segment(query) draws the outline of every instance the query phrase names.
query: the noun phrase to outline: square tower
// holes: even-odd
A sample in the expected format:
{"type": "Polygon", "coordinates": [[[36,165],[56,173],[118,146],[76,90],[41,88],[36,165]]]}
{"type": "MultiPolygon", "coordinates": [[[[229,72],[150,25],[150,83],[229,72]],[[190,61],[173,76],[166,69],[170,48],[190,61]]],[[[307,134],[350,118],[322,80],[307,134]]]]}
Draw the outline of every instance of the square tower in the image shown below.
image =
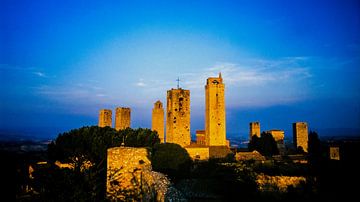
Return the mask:
{"type": "Polygon", "coordinates": [[[108,109],[102,109],[99,111],[99,115],[98,126],[101,127],[105,127],[107,126],[112,127],[112,111],[108,109]]]}
{"type": "Polygon", "coordinates": [[[127,128],[130,127],[131,121],[131,109],[129,108],[122,107],[118,107],[117,109],[116,107],[115,124],[115,129],[118,130],[122,130],[127,128]]]}
{"type": "Polygon", "coordinates": [[[211,146],[227,146],[226,139],[226,129],[225,98],[225,85],[222,78],[220,72],[219,77],[211,77],[207,79],[207,83],[205,87],[205,139],[206,145],[211,146]]]}
{"type": "Polygon", "coordinates": [[[166,142],[173,143],[177,143],[183,147],[189,145],[191,141],[190,128],[190,91],[179,88],[177,89],[172,89],[167,91],[167,104],[166,127],[166,142]]]}
{"type": "Polygon", "coordinates": [[[308,127],[306,122],[295,122],[297,123],[293,123],[293,141],[295,148],[302,147],[303,151],[308,152],[308,127]]]}
{"type": "Polygon", "coordinates": [[[261,135],[260,126],[260,122],[250,122],[249,126],[250,125],[249,137],[249,141],[251,140],[254,135],[258,137],[259,139],[261,135]]]}
{"type": "Polygon", "coordinates": [[[154,103],[154,107],[152,111],[152,130],[157,132],[159,136],[161,144],[162,143],[164,143],[164,111],[162,102],[158,100],[158,101],[154,103]]]}

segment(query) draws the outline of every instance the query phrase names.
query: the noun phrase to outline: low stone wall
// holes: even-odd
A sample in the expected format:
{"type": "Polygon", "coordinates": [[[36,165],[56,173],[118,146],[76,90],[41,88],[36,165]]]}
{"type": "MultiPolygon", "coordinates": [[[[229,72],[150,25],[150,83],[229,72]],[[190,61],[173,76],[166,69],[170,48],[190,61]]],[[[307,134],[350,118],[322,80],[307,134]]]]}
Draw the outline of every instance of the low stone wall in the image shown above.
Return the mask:
{"type": "Polygon", "coordinates": [[[306,182],[306,178],[301,176],[272,176],[261,174],[259,174],[256,179],[256,182],[260,191],[275,191],[279,190],[281,192],[286,192],[289,185],[295,187],[299,186],[301,182],[306,182]]]}

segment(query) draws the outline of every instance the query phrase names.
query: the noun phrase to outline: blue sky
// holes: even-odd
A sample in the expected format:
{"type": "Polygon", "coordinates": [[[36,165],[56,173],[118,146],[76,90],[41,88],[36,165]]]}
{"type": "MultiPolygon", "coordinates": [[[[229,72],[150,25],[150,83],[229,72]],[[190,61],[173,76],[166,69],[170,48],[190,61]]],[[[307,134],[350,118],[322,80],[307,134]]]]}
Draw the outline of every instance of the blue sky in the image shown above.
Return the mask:
{"type": "Polygon", "coordinates": [[[322,1],[284,1],[106,1],[101,2],[81,1],[0,1],[0,81],[1,85],[0,130],[21,132],[44,137],[54,137],[60,132],[86,125],[96,125],[99,109],[106,108],[114,109],[118,106],[132,107],[132,127],[151,127],[151,109],[156,99],[166,103],[166,90],[176,87],[176,78],[181,77],[180,87],[191,90],[191,131],[204,128],[204,87],[207,77],[222,73],[226,87],[227,129],[229,134],[247,137],[249,121],[261,121],[262,130],[279,129],[290,131],[292,122],[305,120],[313,130],[333,128],[360,128],[360,1],[322,1]]]}

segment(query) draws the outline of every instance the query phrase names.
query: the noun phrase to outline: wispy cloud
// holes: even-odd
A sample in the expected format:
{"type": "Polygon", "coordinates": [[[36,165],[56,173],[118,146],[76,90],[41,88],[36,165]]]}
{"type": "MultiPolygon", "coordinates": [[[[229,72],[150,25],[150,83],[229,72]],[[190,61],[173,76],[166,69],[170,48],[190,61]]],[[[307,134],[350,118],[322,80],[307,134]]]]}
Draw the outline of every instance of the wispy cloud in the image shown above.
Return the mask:
{"type": "Polygon", "coordinates": [[[41,72],[37,71],[39,72],[32,72],[39,77],[46,78],[48,77],[45,73],[41,72]]]}

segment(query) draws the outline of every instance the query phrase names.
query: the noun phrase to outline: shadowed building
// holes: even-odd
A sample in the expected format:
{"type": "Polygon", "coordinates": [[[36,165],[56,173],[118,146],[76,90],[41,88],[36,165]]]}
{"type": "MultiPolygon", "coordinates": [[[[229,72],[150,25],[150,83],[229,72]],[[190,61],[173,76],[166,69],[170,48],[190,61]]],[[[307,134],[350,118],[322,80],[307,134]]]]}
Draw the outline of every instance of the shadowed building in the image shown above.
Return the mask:
{"type": "Polygon", "coordinates": [[[177,143],[183,147],[189,145],[191,141],[190,128],[190,91],[179,88],[177,89],[172,89],[167,91],[167,103],[166,126],[166,142],[173,143],[177,143]]]}
{"type": "Polygon", "coordinates": [[[161,144],[162,143],[166,142],[164,140],[164,111],[162,102],[158,100],[158,101],[154,103],[154,107],[152,111],[152,129],[153,131],[157,131],[158,134],[160,139],[161,144]]]}
{"type": "Polygon", "coordinates": [[[108,109],[101,109],[99,113],[99,117],[98,124],[99,127],[105,127],[107,126],[112,127],[112,111],[108,109]]]}
{"type": "Polygon", "coordinates": [[[261,134],[260,129],[260,122],[250,122],[249,126],[250,125],[249,137],[249,141],[251,140],[254,135],[256,135],[259,139],[261,134]]]}
{"type": "Polygon", "coordinates": [[[297,123],[293,123],[293,141],[295,148],[297,148],[302,147],[303,151],[308,152],[308,127],[306,122],[295,122],[297,123]]]}
{"type": "Polygon", "coordinates": [[[225,85],[222,78],[220,72],[219,77],[212,77],[208,78],[205,88],[205,139],[206,145],[211,146],[227,146],[226,137],[226,131],[225,108],[225,85]]]}
{"type": "Polygon", "coordinates": [[[115,129],[118,130],[122,130],[127,128],[130,127],[131,119],[131,110],[132,109],[123,107],[120,107],[116,108],[115,125],[115,129]]]}

